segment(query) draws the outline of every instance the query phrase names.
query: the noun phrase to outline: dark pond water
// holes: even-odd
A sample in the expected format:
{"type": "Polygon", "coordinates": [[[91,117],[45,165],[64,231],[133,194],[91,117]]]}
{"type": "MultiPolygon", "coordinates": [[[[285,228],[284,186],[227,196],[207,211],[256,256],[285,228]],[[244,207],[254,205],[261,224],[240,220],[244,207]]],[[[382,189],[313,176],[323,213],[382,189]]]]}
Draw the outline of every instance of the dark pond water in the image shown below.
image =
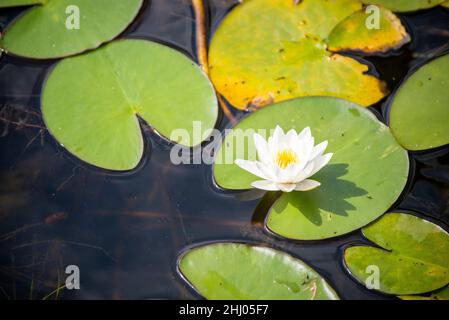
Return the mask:
{"type": "MultiPolygon", "coordinates": [[[[175,261],[180,250],[190,245],[213,240],[241,240],[271,245],[291,253],[307,262],[326,277],[343,299],[388,299],[393,298],[366,290],[351,279],[341,264],[341,249],[347,244],[363,240],[359,231],[337,239],[312,243],[283,241],[269,236],[253,216],[260,217],[260,212],[254,212],[260,199],[242,200],[242,195],[220,191],[213,187],[210,165],[173,166],[169,159],[170,145],[145,127],[146,157],[138,170],[125,174],[112,174],[83,164],[66,153],[41,127],[39,99],[43,78],[55,61],[34,61],[4,56],[0,60],[0,298],[5,299],[111,299],[149,299],[172,298],[184,299],[199,298],[176,274],[175,261]],[[81,272],[81,290],[55,290],[64,284],[66,265],[78,265],[81,272]]],[[[394,90],[410,70],[436,56],[449,51],[449,11],[434,9],[416,14],[402,15],[413,36],[413,43],[394,55],[368,59],[394,90]]],[[[447,228],[449,221],[449,157],[446,149],[413,156],[416,171],[408,190],[395,207],[419,212],[447,228]]],[[[137,19],[121,37],[142,37],[161,41],[195,56],[193,12],[189,0],[154,0],[148,2],[137,19]]],[[[236,2],[226,0],[213,0],[207,5],[211,32],[236,2]]],[[[22,10],[15,9],[0,10],[0,30],[22,10]]],[[[383,108],[382,103],[371,109],[380,115],[383,108]]],[[[223,128],[228,125],[224,117],[218,127],[223,128]]]]}

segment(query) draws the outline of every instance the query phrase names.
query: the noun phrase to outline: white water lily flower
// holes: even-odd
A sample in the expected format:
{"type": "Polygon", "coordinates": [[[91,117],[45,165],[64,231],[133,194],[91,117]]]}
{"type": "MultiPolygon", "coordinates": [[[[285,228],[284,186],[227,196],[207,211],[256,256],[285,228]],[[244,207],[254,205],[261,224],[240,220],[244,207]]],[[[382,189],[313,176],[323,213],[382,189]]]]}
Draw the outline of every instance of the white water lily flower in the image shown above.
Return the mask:
{"type": "Polygon", "coordinates": [[[265,180],[252,182],[254,188],[270,191],[276,191],[280,190],[284,192],[313,190],[322,184],[314,180],[308,179],[324,167],[330,160],[333,155],[332,153],[323,154],[328,144],[327,140],[315,146],[313,137],[309,127],[306,128],[299,134],[293,129],[286,134],[278,125],[273,134],[267,141],[259,134],[254,134],[254,141],[259,161],[251,161],[239,159],[235,160],[235,164],[247,171],[265,180]]]}

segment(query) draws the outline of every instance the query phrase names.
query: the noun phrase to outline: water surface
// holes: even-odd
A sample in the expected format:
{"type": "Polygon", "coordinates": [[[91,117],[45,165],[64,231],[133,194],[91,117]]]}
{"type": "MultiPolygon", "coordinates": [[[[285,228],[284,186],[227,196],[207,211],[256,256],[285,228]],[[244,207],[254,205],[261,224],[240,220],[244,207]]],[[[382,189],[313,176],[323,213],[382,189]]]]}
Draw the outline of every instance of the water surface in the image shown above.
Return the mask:
{"type": "MultiPolygon", "coordinates": [[[[221,191],[214,187],[210,165],[173,166],[169,159],[170,144],[153,133],[147,126],[143,125],[146,144],[145,158],[137,170],[124,174],[116,174],[88,166],[71,156],[44,130],[40,115],[40,94],[44,77],[55,61],[35,61],[3,55],[0,62],[0,298],[5,299],[150,299],[170,298],[185,299],[200,298],[177,276],[175,263],[178,253],[187,246],[203,242],[221,240],[239,240],[270,245],[289,252],[305,261],[326,277],[343,299],[391,299],[391,297],[369,291],[351,279],[341,264],[341,250],[345,245],[363,240],[359,231],[337,239],[317,242],[293,242],[281,240],[268,235],[253,216],[260,199],[242,200],[239,194],[221,191]],[[69,291],[62,288],[65,280],[64,267],[73,264],[79,266],[81,273],[81,289],[69,291]]],[[[449,11],[439,8],[401,16],[412,33],[413,43],[392,55],[368,59],[393,91],[411,70],[449,49],[449,11]]],[[[409,190],[394,207],[423,213],[446,228],[449,222],[449,158],[447,150],[413,155],[416,168],[409,190]]],[[[194,19],[189,0],[155,0],[147,2],[138,18],[120,37],[137,37],[161,41],[195,58],[194,19]]],[[[236,1],[214,0],[208,2],[209,30],[210,35],[236,1]]],[[[23,10],[19,9],[0,9],[0,30],[23,10]]],[[[380,103],[372,110],[380,116],[385,109],[384,103],[380,103]]],[[[223,116],[218,126],[222,129],[229,124],[223,116]]],[[[244,115],[236,111],[237,118],[244,115]]]]}

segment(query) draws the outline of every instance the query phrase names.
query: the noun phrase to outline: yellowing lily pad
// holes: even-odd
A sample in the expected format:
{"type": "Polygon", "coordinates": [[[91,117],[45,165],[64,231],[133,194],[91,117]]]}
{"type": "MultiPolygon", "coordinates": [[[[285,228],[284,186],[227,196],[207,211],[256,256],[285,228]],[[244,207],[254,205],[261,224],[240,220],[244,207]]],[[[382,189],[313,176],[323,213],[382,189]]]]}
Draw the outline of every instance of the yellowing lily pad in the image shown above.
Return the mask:
{"type": "Polygon", "coordinates": [[[371,225],[363,229],[363,235],[381,248],[366,246],[354,246],[346,249],[344,255],[346,265],[353,276],[362,283],[365,283],[372,274],[366,270],[370,266],[378,269],[379,290],[386,293],[398,295],[407,295],[427,293],[443,287],[449,283],[449,234],[442,228],[430,222],[409,214],[401,213],[389,213],[371,225]]]}
{"type": "Polygon", "coordinates": [[[99,167],[114,170],[129,170],[137,166],[143,154],[143,139],[137,115],[148,122],[157,132],[166,137],[170,137],[174,129],[185,130],[174,138],[175,142],[188,146],[193,146],[201,143],[201,138],[193,134],[193,122],[197,121],[205,132],[213,128],[217,119],[218,111],[216,97],[211,83],[197,65],[182,54],[168,47],[148,41],[140,40],[118,40],[99,49],[83,55],[65,59],[58,63],[47,79],[42,96],[42,111],[44,120],[51,134],[69,151],[82,160],[99,167]]]}
{"type": "Polygon", "coordinates": [[[27,11],[11,23],[5,31],[1,45],[6,51],[15,55],[39,59],[57,58],[76,54],[86,50],[96,48],[103,43],[111,40],[122,32],[135,18],[143,4],[143,0],[43,0],[39,1],[27,0],[1,0],[0,7],[8,7],[38,4],[27,11]],[[79,29],[75,22],[79,17],[79,29]]]}
{"type": "Polygon", "coordinates": [[[393,11],[398,12],[405,12],[414,11],[431,8],[440,5],[447,0],[361,0],[363,3],[368,4],[380,5],[393,11]]]}
{"type": "Polygon", "coordinates": [[[395,14],[388,10],[383,8],[379,8],[379,13],[373,13],[364,9],[353,14],[336,26],[330,35],[328,40],[329,50],[334,51],[361,51],[367,53],[379,53],[388,51],[394,48],[398,48],[410,41],[410,37],[399,19],[395,14]],[[378,22],[373,20],[379,18],[378,22]]]}
{"type": "Polygon", "coordinates": [[[449,54],[435,60],[425,65],[407,79],[399,89],[394,98],[391,105],[389,115],[389,120],[391,129],[396,138],[407,150],[418,151],[439,147],[449,143],[449,54]]]}
{"type": "Polygon", "coordinates": [[[217,155],[214,170],[215,181],[221,188],[238,190],[251,188],[251,183],[261,179],[245,171],[233,163],[234,159],[256,160],[255,154],[248,152],[255,149],[252,132],[259,132],[267,138],[270,132],[278,125],[286,131],[294,129],[298,132],[309,126],[317,144],[327,139],[329,143],[326,152],[334,153],[331,162],[311,179],[319,181],[322,185],[313,191],[303,192],[293,192],[285,194],[273,205],[266,220],[267,226],[272,232],[287,238],[303,240],[313,240],[329,238],[351,232],[371,222],[387,211],[400,195],[407,181],[409,169],[409,162],[407,153],[396,141],[388,128],[375,118],[371,112],[348,101],[327,97],[308,97],[281,102],[257,111],[244,118],[225,139],[217,155]]]}
{"type": "Polygon", "coordinates": [[[280,251],[265,247],[233,243],[217,243],[192,249],[181,257],[178,267],[185,279],[205,298],[215,300],[335,300],[339,297],[326,281],[316,272],[302,261],[280,251]]]}
{"type": "Polygon", "coordinates": [[[212,40],[209,55],[211,78],[217,89],[231,104],[240,109],[244,109],[250,106],[262,106],[275,102],[303,96],[332,96],[347,99],[367,107],[377,102],[387,94],[384,83],[368,73],[368,66],[351,58],[327,51],[326,39],[340,22],[363,8],[359,0],[328,1],[324,0],[303,0],[297,4],[291,0],[250,0],[244,2],[231,11],[218,28],[212,40]]]}
{"type": "Polygon", "coordinates": [[[449,8],[449,1],[447,1],[441,4],[443,7],[449,8]]]}

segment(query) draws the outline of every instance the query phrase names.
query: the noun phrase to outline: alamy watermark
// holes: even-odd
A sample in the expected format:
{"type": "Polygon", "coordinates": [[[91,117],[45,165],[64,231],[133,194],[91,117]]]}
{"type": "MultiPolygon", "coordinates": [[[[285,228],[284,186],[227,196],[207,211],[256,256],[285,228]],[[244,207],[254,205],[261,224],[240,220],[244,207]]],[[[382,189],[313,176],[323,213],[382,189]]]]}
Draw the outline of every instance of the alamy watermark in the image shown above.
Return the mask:
{"type": "Polygon", "coordinates": [[[65,25],[68,30],[79,30],[81,26],[80,14],[80,10],[78,6],[76,5],[70,5],[66,7],[65,13],[68,15],[65,22],[65,25]]]}
{"type": "Polygon", "coordinates": [[[65,284],[66,289],[71,290],[79,290],[80,288],[80,270],[78,266],[74,265],[70,265],[66,267],[65,272],[68,275],[66,279],[65,284]]]}
{"type": "Polygon", "coordinates": [[[380,23],[381,19],[381,12],[379,7],[375,5],[370,5],[366,7],[365,12],[368,16],[365,21],[365,25],[368,30],[379,30],[381,27],[380,23]]]}
{"type": "Polygon", "coordinates": [[[259,134],[266,139],[274,134],[274,128],[269,130],[263,129],[256,130],[252,129],[226,129],[222,132],[217,129],[213,129],[203,130],[200,121],[193,121],[192,130],[182,129],[177,129],[171,132],[169,139],[173,141],[182,142],[182,144],[176,144],[171,148],[170,157],[171,162],[176,165],[187,164],[233,164],[235,159],[241,159],[256,160],[257,156],[256,147],[252,141],[255,133],[259,134]],[[192,149],[183,145],[196,145],[202,142],[202,144],[192,149]]]}
{"type": "Polygon", "coordinates": [[[380,288],[380,268],[376,265],[370,265],[366,267],[365,273],[369,275],[368,276],[365,281],[365,285],[367,289],[372,290],[379,290],[380,288]]]}

